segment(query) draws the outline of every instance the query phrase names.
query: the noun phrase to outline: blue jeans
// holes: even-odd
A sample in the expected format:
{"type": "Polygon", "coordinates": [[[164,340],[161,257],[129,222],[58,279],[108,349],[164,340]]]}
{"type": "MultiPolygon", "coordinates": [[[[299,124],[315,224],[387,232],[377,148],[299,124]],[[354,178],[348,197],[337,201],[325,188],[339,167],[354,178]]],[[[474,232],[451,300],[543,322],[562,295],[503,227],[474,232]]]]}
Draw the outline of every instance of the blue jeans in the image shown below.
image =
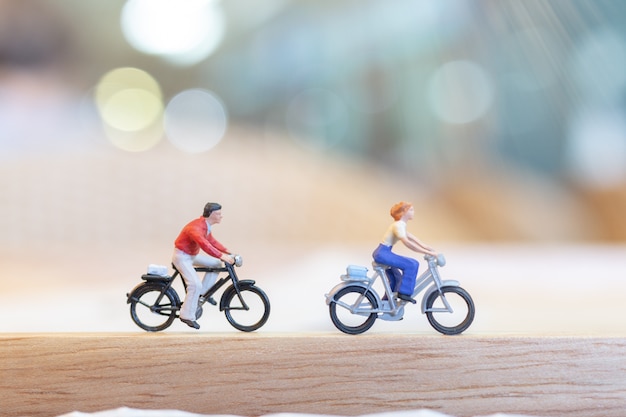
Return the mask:
{"type": "Polygon", "coordinates": [[[405,295],[412,296],[415,286],[419,266],[419,262],[415,259],[395,254],[391,251],[391,247],[386,245],[380,244],[373,253],[373,258],[375,262],[393,267],[390,273],[387,274],[391,285],[392,290],[397,290],[397,292],[405,295]],[[401,281],[398,288],[398,281],[400,278],[397,269],[402,270],[401,281]]]}

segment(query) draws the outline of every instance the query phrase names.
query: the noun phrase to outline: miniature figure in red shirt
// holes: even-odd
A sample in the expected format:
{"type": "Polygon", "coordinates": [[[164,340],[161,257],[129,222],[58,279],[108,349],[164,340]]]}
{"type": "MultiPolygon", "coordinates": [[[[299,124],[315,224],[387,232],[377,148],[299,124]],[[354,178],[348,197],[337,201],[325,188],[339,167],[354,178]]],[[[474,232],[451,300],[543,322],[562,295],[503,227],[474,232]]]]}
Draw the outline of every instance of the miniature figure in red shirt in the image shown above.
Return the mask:
{"type": "Polygon", "coordinates": [[[212,225],[220,223],[222,218],[221,205],[217,203],[207,203],[204,208],[203,215],[187,224],[180,233],[175,242],[175,248],[172,262],[181,274],[186,284],[186,295],[180,311],[180,318],[182,322],[196,329],[201,328],[196,320],[196,313],[199,297],[215,284],[217,273],[206,273],[202,281],[199,277],[193,266],[216,267],[222,266],[222,261],[234,264],[234,259],[229,251],[211,235],[212,225]],[[199,252],[204,251],[206,255],[199,252]]]}

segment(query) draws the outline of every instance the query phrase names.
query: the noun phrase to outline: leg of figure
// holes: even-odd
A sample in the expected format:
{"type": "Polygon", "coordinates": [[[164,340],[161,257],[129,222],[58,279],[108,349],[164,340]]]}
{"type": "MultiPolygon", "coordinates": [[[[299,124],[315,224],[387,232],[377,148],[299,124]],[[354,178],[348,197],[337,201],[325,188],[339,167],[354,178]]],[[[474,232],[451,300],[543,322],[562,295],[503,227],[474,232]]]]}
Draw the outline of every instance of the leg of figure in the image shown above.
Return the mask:
{"type": "MultiPolygon", "coordinates": [[[[194,265],[198,266],[209,267],[222,267],[222,262],[220,259],[207,255],[200,254],[195,257],[194,265]]],[[[218,273],[214,272],[206,272],[202,281],[201,294],[205,294],[215,283],[217,279],[218,273]]]]}
{"type": "Polygon", "coordinates": [[[419,263],[414,259],[398,255],[392,252],[390,247],[381,244],[374,252],[373,255],[376,262],[391,266],[400,269],[402,272],[402,277],[400,287],[397,289],[400,294],[411,297],[414,289],[419,263]]]}
{"type": "Polygon", "coordinates": [[[390,288],[392,292],[395,291],[396,280],[395,277],[394,272],[392,268],[389,268],[384,271],[389,282],[390,288]]]}
{"type": "Polygon", "coordinates": [[[389,276],[390,274],[392,278],[390,279],[391,287],[392,291],[397,292],[401,281],[402,281],[402,275],[401,271],[397,268],[391,268],[389,271],[389,276]]]}
{"type": "Polygon", "coordinates": [[[399,267],[403,270],[403,274],[401,284],[398,289],[398,293],[410,296],[412,297],[415,285],[419,264],[415,259],[404,257],[403,263],[405,267],[399,267]]]}
{"type": "Polygon", "coordinates": [[[179,250],[175,250],[172,262],[177,268],[185,282],[186,286],[186,295],[180,311],[180,318],[184,320],[195,321],[196,319],[196,310],[199,296],[201,295],[202,283],[198,275],[193,266],[193,263],[195,256],[187,254],[179,250]]]}

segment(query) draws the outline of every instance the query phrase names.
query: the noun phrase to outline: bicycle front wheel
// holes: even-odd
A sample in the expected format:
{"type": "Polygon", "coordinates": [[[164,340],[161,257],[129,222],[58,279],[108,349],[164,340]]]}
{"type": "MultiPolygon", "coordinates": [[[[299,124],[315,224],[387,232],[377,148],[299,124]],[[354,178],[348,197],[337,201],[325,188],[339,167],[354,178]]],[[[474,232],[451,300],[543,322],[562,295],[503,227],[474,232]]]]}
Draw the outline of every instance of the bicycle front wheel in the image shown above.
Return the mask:
{"type": "Polygon", "coordinates": [[[463,288],[455,286],[445,286],[441,288],[441,292],[435,291],[429,295],[426,304],[426,315],[431,326],[439,332],[445,335],[454,335],[459,334],[466,330],[472,324],[475,313],[475,309],[473,301],[470,295],[463,288]],[[451,312],[447,310],[446,303],[451,307],[451,312]]]}
{"type": "Polygon", "coordinates": [[[260,288],[253,286],[242,287],[238,292],[233,289],[225,294],[225,299],[223,303],[226,317],[228,321],[232,326],[241,331],[250,332],[258,329],[264,325],[269,318],[270,310],[269,298],[260,288]]]}
{"type": "Polygon", "coordinates": [[[378,304],[375,295],[370,291],[360,286],[348,286],[339,291],[329,305],[329,311],[332,322],[339,330],[347,334],[359,334],[363,333],[372,327],[377,317],[377,313],[370,313],[378,308],[378,304]]]}
{"type": "Polygon", "coordinates": [[[170,287],[163,293],[163,286],[156,284],[146,284],[140,286],[129,295],[130,305],[130,312],[132,320],[141,328],[147,331],[154,332],[164,330],[172,324],[176,317],[176,313],[180,307],[180,302],[178,296],[174,290],[170,287]]]}

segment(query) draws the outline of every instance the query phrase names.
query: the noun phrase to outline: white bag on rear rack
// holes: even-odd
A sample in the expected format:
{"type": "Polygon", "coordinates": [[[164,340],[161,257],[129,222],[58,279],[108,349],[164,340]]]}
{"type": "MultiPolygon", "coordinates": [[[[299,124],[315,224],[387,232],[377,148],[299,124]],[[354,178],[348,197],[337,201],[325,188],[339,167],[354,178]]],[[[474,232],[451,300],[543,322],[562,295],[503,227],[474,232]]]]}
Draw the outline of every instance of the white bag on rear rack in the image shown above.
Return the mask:
{"type": "Polygon", "coordinates": [[[341,275],[341,280],[355,280],[362,281],[369,280],[369,277],[367,275],[368,270],[367,267],[355,265],[349,265],[346,269],[347,274],[341,275]]]}
{"type": "Polygon", "coordinates": [[[166,266],[154,264],[149,264],[147,270],[148,275],[167,276],[168,274],[168,269],[166,266]]]}

